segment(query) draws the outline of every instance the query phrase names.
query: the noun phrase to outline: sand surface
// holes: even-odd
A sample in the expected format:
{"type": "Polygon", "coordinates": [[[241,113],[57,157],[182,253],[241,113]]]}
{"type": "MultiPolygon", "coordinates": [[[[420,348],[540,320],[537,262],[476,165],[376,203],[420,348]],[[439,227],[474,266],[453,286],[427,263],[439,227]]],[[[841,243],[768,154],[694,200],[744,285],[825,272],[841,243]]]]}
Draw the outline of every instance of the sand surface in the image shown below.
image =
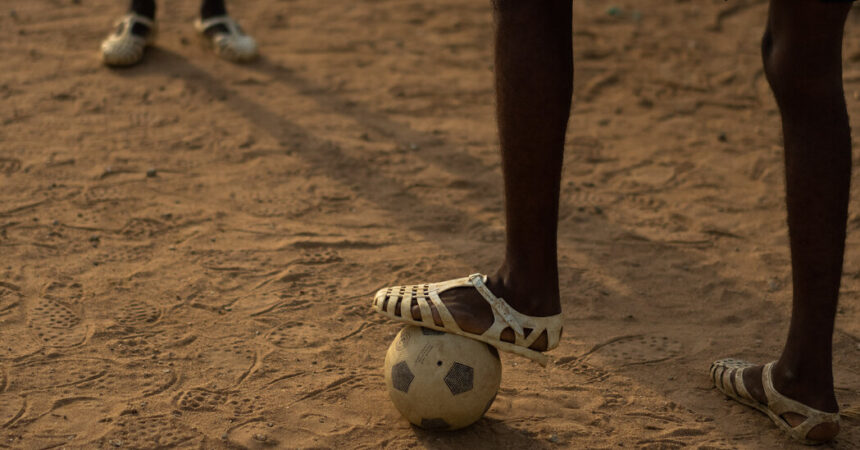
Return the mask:
{"type": "MultiPolygon", "coordinates": [[[[773,448],[791,445],[764,416],[728,401],[712,388],[707,372],[711,360],[731,355],[764,362],[776,357],[787,329],[790,289],[778,115],[760,68],[759,45],[767,6],[763,0],[623,1],[617,15],[607,14],[608,1],[575,1],[576,103],[567,142],[559,239],[565,333],[553,367],[546,370],[521,358],[503,356],[502,391],[485,419],[463,432],[436,434],[411,428],[388,402],[381,371],[385,349],[400,327],[370,313],[371,293],[384,285],[443,280],[497,267],[503,239],[501,181],[493,112],[491,7],[487,1],[339,0],[233,1],[233,12],[261,43],[262,60],[244,67],[221,61],[199,44],[192,27],[197,2],[161,2],[159,43],[138,68],[108,71],[97,60],[97,47],[124,6],[112,0],[4,0],[0,5],[0,448],[411,448],[773,448]]],[[[832,448],[860,447],[860,183],[855,183],[841,304],[834,341],[836,387],[846,426],[832,448]]],[[[855,128],[860,117],[860,19],[852,16],[846,41],[846,89],[855,128]]]]}

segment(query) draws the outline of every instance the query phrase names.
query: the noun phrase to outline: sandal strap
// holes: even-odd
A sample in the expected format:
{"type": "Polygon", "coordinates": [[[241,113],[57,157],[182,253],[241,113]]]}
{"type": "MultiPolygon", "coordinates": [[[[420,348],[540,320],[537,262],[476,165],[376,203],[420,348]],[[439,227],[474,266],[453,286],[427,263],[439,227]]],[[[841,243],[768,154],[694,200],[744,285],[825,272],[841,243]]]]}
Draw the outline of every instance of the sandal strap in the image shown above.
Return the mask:
{"type": "MultiPolygon", "coordinates": [[[[512,308],[506,301],[492,293],[486,285],[486,275],[474,274],[468,277],[428,284],[390,287],[379,290],[374,299],[374,308],[388,316],[404,322],[474,338],[491,344],[521,348],[526,350],[542,336],[546,335],[548,350],[558,347],[563,320],[561,314],[543,317],[534,317],[525,315],[512,308]],[[463,331],[441,298],[441,293],[458,288],[475,288],[491,308],[493,315],[493,324],[480,335],[463,331]],[[515,334],[514,341],[501,340],[505,330],[513,330],[515,334]],[[421,315],[420,319],[413,319],[411,311],[416,305],[421,315]],[[434,309],[442,323],[438,325],[433,317],[434,309]]],[[[535,359],[540,352],[529,350],[529,358],[535,359]]],[[[542,364],[547,363],[539,355],[536,360],[542,364]]]]}
{"type": "Polygon", "coordinates": [[[222,15],[220,16],[214,16],[197,22],[198,29],[202,32],[216,25],[224,25],[228,30],[230,35],[234,36],[243,35],[236,21],[228,15],[222,15]]]}
{"type": "Polygon", "coordinates": [[[152,30],[154,28],[155,22],[151,19],[147,17],[133,12],[129,12],[129,13],[122,17],[119,22],[128,22],[129,24],[128,29],[130,30],[134,23],[139,23],[148,27],[152,30]]]}
{"type": "Polygon", "coordinates": [[[804,416],[807,418],[800,424],[794,427],[790,427],[792,433],[797,439],[805,440],[809,431],[816,426],[822,423],[839,423],[839,413],[829,413],[812,408],[804,404],[789,398],[783,395],[776,390],[773,384],[772,368],[776,362],[770,362],[764,366],[762,373],[762,380],[764,391],[768,401],[767,407],[776,415],[782,417],[782,415],[789,412],[804,416]]]}
{"type": "Polygon", "coordinates": [[[524,337],[525,332],[523,326],[516,319],[512,313],[512,308],[505,300],[494,295],[487,287],[485,283],[486,276],[478,273],[468,276],[469,281],[491,306],[494,311],[498,313],[509,326],[513,329],[517,336],[524,337]]]}

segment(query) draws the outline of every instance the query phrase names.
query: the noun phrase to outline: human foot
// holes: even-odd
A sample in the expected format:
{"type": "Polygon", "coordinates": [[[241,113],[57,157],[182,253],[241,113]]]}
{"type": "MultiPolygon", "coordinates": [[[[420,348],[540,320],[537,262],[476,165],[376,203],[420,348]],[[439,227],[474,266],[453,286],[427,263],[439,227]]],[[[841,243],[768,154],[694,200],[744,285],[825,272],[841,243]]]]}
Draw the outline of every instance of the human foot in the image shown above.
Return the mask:
{"type": "Polygon", "coordinates": [[[114,33],[104,40],[101,45],[101,56],[104,63],[111,66],[129,66],[137,63],[143,58],[145,47],[154,40],[155,30],[155,25],[152,18],[134,12],[130,12],[121,18],[114,33]]]}
{"type": "Polygon", "coordinates": [[[754,408],[768,415],[772,421],[794,438],[808,444],[817,444],[831,440],[839,433],[839,421],[838,408],[832,388],[818,389],[810,384],[805,384],[796,380],[789,381],[785,371],[777,369],[775,362],[763,366],[732,359],[726,359],[714,362],[711,367],[711,376],[716,387],[725,394],[743,404],[754,408]]]}
{"type": "Polygon", "coordinates": [[[398,286],[382,289],[375,296],[373,306],[375,310],[395,320],[457,334],[488,343],[504,351],[516,353],[546,364],[548,358],[539,352],[554,349],[558,344],[562,326],[558,297],[541,299],[531,304],[523,300],[526,296],[508,296],[513,290],[503,282],[490,280],[485,275],[475,274],[469,277],[444,282],[410,286],[398,286]],[[499,296],[520,300],[509,304],[499,296]]]}

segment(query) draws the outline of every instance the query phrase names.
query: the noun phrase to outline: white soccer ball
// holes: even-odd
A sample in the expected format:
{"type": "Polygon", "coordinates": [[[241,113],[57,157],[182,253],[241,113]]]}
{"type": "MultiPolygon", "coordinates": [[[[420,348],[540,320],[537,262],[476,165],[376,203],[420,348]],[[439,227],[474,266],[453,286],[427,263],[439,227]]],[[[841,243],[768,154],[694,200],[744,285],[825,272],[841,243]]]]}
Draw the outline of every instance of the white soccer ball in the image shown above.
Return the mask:
{"type": "Polygon", "coordinates": [[[501,363],[496,349],[482,342],[451,334],[415,326],[407,326],[397,335],[387,351],[384,368],[386,385],[391,399],[395,406],[406,419],[421,428],[437,430],[452,430],[465,427],[480,419],[490,407],[499,389],[501,378],[501,363]]]}

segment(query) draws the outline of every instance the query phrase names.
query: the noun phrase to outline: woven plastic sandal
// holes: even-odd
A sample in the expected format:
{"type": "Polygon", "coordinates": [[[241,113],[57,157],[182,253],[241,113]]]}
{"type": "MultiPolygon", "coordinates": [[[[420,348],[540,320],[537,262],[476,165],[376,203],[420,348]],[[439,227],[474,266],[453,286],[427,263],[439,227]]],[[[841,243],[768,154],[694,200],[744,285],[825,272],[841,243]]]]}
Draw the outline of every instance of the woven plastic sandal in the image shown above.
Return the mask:
{"type": "Polygon", "coordinates": [[[436,283],[407,286],[396,286],[382,289],[377,292],[373,301],[373,309],[397,321],[458,335],[484,342],[502,350],[526,357],[546,367],[550,359],[547,355],[529,348],[541,336],[545,334],[547,339],[547,350],[555,349],[558,345],[563,325],[562,314],[544,317],[527,316],[516,311],[504,300],[494,295],[486,286],[486,275],[473,274],[468,277],[436,283]],[[495,322],[481,335],[462,331],[438,295],[448,290],[463,287],[475,288],[491,306],[495,322]],[[501,336],[506,329],[513,330],[515,337],[514,342],[502,341],[501,336]],[[417,305],[422,313],[419,320],[413,319],[411,311],[413,305],[417,305]],[[434,322],[431,305],[436,309],[443,323],[440,327],[434,322]]]}
{"type": "Polygon", "coordinates": [[[235,20],[228,16],[217,16],[202,20],[198,19],[195,23],[195,28],[201,36],[209,42],[216,53],[223,58],[235,62],[246,62],[254,59],[257,55],[257,45],[255,40],[244,32],[235,20]],[[229,32],[216,32],[210,36],[206,35],[206,31],[217,25],[223,25],[229,32]]]}
{"type": "Polygon", "coordinates": [[[144,16],[133,13],[128,13],[119,20],[116,31],[103,41],[101,45],[101,57],[104,64],[112,66],[127,66],[135,64],[142,59],[145,47],[153,42],[156,30],[154,21],[144,16]],[[145,25],[149,28],[149,32],[145,38],[134,34],[132,30],[135,24],[145,25]]]}
{"type": "Polygon", "coordinates": [[[834,423],[839,424],[839,414],[823,412],[786,397],[778,392],[773,385],[772,374],[773,362],[766,364],[762,372],[762,383],[767,400],[767,404],[761,403],[750,394],[743,381],[743,371],[756,365],[748,362],[732,359],[723,359],[715,362],[711,365],[710,372],[711,377],[717,389],[740,403],[758,410],[765,414],[779,427],[791,437],[807,445],[814,445],[827,442],[807,439],[808,432],[821,423],[834,423]],[[807,418],[800,424],[793,427],[782,417],[787,413],[793,413],[807,418]]]}

